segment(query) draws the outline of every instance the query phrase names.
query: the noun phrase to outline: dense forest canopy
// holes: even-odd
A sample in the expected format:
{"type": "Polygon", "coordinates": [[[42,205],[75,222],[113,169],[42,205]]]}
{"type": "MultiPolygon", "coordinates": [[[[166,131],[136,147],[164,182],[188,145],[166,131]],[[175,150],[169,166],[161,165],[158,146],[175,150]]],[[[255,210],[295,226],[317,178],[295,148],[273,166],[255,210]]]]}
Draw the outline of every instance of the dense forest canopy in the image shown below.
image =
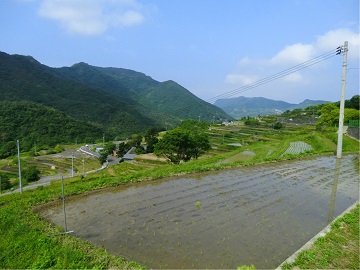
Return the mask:
{"type": "Polygon", "coordinates": [[[55,109],[38,104],[24,101],[0,101],[0,159],[16,153],[16,140],[21,140],[21,149],[27,151],[31,149],[36,145],[38,149],[57,146],[57,144],[70,142],[87,143],[92,142],[102,137],[103,133],[102,129],[86,122],[77,120],[55,109]]]}

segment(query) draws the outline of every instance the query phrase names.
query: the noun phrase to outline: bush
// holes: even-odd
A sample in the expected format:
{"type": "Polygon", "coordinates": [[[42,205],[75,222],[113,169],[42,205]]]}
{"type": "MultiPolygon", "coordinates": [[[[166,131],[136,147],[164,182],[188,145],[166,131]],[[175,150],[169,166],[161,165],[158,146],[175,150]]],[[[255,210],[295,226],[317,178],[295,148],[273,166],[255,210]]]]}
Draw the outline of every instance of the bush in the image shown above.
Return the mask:
{"type": "Polygon", "coordinates": [[[253,118],[248,118],[248,119],[244,121],[244,124],[248,126],[256,126],[260,125],[260,123],[257,119],[253,118]]]}
{"type": "Polygon", "coordinates": [[[1,190],[6,190],[11,188],[12,186],[10,181],[7,175],[0,175],[1,183],[1,190]]]}
{"type": "Polygon", "coordinates": [[[283,124],[280,122],[276,122],[274,125],[274,129],[278,129],[276,130],[283,128],[283,124]]]}
{"type": "Polygon", "coordinates": [[[30,166],[26,168],[22,171],[22,177],[28,182],[32,182],[36,181],[40,179],[40,171],[34,166],[30,166]]]}

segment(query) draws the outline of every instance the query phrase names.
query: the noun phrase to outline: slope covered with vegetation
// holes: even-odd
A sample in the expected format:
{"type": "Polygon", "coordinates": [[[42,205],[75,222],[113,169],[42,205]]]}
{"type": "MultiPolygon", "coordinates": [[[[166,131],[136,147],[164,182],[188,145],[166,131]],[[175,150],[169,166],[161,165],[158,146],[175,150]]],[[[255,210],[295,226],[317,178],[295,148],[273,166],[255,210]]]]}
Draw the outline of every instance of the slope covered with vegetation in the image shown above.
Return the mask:
{"type": "Polygon", "coordinates": [[[97,88],[107,92],[134,106],[137,110],[163,122],[167,122],[172,126],[179,123],[179,120],[190,119],[196,119],[200,116],[202,120],[210,122],[215,120],[230,119],[232,118],[217,107],[206,102],[198,98],[189,91],[175,82],[170,80],[163,82],[159,82],[142,73],[127,69],[121,68],[105,68],[92,66],[85,63],[79,63],[69,67],[65,67],[53,70],[60,74],[89,86],[97,88]]]}
{"type": "Polygon", "coordinates": [[[21,150],[28,151],[35,146],[40,149],[56,146],[58,144],[70,142],[88,143],[102,137],[103,133],[101,128],[83,121],[77,120],[55,109],[38,104],[24,101],[1,101],[0,104],[0,158],[12,155],[16,153],[16,140],[21,138],[21,150]]]}
{"type": "MultiPolygon", "coordinates": [[[[172,81],[161,83],[142,73],[120,68],[106,68],[96,67],[83,63],[76,64],[71,67],[51,68],[40,63],[30,56],[12,55],[0,51],[0,101],[28,101],[41,104],[58,110],[76,119],[96,125],[112,138],[119,137],[127,137],[132,134],[145,132],[148,128],[153,127],[171,128],[177,125],[181,120],[191,118],[196,120],[200,116],[202,120],[209,121],[232,118],[220,109],[196,97],[186,89],[172,81]]],[[[5,143],[9,141],[2,139],[5,143]]]]}
{"type": "Polygon", "coordinates": [[[77,119],[98,124],[106,131],[114,134],[129,134],[156,125],[157,121],[141,114],[129,104],[100,89],[96,89],[59,75],[50,68],[39,63],[31,57],[15,55],[9,55],[5,53],[0,53],[0,100],[6,100],[29,101],[39,103],[49,107],[55,108],[77,119]]]}

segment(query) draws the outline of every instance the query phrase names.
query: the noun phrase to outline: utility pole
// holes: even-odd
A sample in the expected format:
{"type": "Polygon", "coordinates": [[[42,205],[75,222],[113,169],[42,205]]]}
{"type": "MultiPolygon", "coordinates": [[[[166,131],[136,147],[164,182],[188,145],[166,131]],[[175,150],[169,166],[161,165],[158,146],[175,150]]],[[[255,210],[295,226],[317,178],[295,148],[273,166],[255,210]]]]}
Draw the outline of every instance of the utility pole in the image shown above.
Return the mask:
{"type": "Polygon", "coordinates": [[[18,158],[18,168],[19,178],[19,182],[20,194],[22,194],[22,186],[21,171],[20,156],[19,144],[19,140],[17,140],[17,144],[18,158]]]}
{"type": "Polygon", "coordinates": [[[71,177],[75,176],[74,175],[74,152],[72,152],[72,170],[71,177]]]}
{"type": "Polygon", "coordinates": [[[342,147],[343,135],[344,115],[345,95],[346,83],[346,79],[347,59],[348,45],[348,41],[344,41],[344,46],[342,51],[344,54],[343,62],[342,81],[341,97],[340,101],[340,105],[339,126],[338,133],[337,154],[337,158],[341,158],[342,156],[342,147]]]}

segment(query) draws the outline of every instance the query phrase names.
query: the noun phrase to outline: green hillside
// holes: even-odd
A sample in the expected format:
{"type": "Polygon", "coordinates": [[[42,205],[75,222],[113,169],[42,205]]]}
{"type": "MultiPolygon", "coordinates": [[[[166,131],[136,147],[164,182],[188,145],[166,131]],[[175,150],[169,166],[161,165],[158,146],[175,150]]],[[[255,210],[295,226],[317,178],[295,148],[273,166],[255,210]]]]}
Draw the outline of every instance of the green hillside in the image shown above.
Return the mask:
{"type": "Polygon", "coordinates": [[[58,144],[70,142],[77,142],[82,143],[91,142],[102,137],[103,132],[100,128],[85,122],[77,120],[55,109],[38,104],[25,101],[1,101],[0,104],[0,158],[6,157],[10,155],[16,154],[16,140],[21,138],[21,150],[28,151],[36,145],[39,149],[49,147],[53,147],[58,144]]]}
{"type": "MultiPolygon", "coordinates": [[[[142,73],[122,68],[109,68],[95,67],[81,62],[70,67],[52,68],[40,63],[30,56],[11,55],[0,51],[0,101],[25,101],[40,104],[58,110],[72,118],[82,121],[108,135],[107,138],[126,137],[135,133],[144,133],[149,127],[171,128],[179,124],[182,119],[199,119],[210,122],[214,120],[231,119],[224,111],[198,98],[186,89],[173,81],[159,82],[142,73]]],[[[23,132],[16,133],[16,138],[29,140],[29,145],[34,143],[38,136],[29,136],[29,125],[22,125],[23,132]]],[[[10,143],[10,136],[12,142],[14,135],[8,136],[14,130],[8,130],[2,136],[3,144],[10,143]]],[[[55,120],[46,112],[44,117],[49,116],[49,119],[42,118],[42,123],[46,123],[50,126],[56,126],[55,120]]],[[[67,136],[61,134],[62,142],[74,142],[75,131],[67,136]]],[[[24,121],[30,123],[34,120],[31,112],[24,121]]],[[[44,139],[47,144],[53,144],[48,139],[44,139]]],[[[39,130],[48,128],[39,126],[39,130]]],[[[54,142],[59,139],[55,135],[54,142]]]]}
{"type": "Polygon", "coordinates": [[[139,112],[143,113],[152,118],[159,119],[163,124],[170,125],[178,124],[179,120],[188,119],[196,119],[200,116],[203,121],[209,121],[227,119],[232,118],[219,108],[204,101],[198,98],[185,88],[173,81],[159,82],[142,73],[127,69],[119,68],[109,68],[95,67],[82,62],[69,67],[65,67],[54,70],[60,74],[89,86],[97,88],[112,94],[134,106],[139,112]]]}
{"type": "Polygon", "coordinates": [[[55,108],[77,119],[98,124],[105,130],[114,135],[121,134],[129,134],[138,132],[159,124],[156,120],[150,118],[138,112],[131,104],[127,103],[100,89],[96,89],[67,78],[58,74],[48,67],[39,63],[31,57],[15,55],[9,55],[5,53],[0,53],[0,100],[22,100],[40,103],[46,106],[55,108]]]}

